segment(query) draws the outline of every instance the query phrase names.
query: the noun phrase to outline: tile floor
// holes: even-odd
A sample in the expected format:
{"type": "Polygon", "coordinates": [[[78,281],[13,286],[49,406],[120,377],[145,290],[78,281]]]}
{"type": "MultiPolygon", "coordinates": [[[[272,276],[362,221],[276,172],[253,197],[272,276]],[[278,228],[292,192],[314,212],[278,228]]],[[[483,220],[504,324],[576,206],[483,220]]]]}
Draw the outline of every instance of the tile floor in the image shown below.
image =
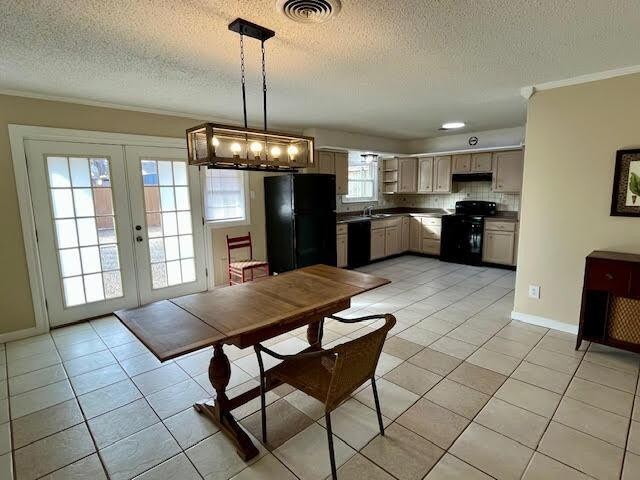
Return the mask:
{"type": "MultiPolygon", "coordinates": [[[[370,385],[365,385],[332,414],[339,479],[563,479],[640,479],[640,402],[638,382],[640,356],[591,344],[576,352],[572,335],[511,321],[514,272],[449,264],[426,258],[405,256],[366,267],[362,269],[394,280],[392,284],[356,297],[345,316],[393,312],[398,320],[386,344],[376,373],[387,435],[379,436],[370,385]]],[[[35,479],[287,479],[324,479],[330,474],[322,405],[285,385],[268,394],[269,444],[260,445],[260,455],[248,464],[241,461],[223,434],[191,408],[193,403],[213,394],[207,378],[210,348],[161,365],[113,316],[0,346],[0,478],[35,479]]],[[[251,349],[225,348],[232,361],[231,396],[256,385],[257,363],[251,349]]],[[[376,325],[349,325],[327,321],[325,341],[334,344],[352,339],[376,325]]],[[[234,412],[245,429],[258,438],[260,421],[257,399],[234,412]]],[[[276,351],[293,353],[306,346],[304,328],[270,341],[276,351]]]]}

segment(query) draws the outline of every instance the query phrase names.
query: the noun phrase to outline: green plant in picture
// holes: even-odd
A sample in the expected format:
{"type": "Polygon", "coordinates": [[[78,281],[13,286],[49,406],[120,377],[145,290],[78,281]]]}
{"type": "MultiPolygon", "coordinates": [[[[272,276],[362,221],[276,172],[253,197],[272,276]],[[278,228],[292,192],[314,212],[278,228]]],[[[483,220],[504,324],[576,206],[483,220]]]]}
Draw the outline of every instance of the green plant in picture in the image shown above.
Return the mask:
{"type": "Polygon", "coordinates": [[[631,172],[630,175],[629,185],[629,189],[632,194],[632,201],[635,206],[638,195],[640,195],[640,176],[633,172],[631,172]]]}

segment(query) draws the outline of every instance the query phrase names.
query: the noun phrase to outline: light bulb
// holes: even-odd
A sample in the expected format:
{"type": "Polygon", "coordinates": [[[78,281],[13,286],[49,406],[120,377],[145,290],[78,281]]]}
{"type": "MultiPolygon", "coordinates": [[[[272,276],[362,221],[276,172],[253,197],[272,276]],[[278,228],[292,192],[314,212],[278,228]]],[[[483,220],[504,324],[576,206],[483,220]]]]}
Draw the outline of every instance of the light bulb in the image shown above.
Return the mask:
{"type": "Polygon", "coordinates": [[[287,148],[287,152],[292,160],[298,153],[298,149],[295,145],[291,145],[287,148]]]}
{"type": "Polygon", "coordinates": [[[259,154],[262,150],[262,144],[259,142],[252,142],[250,145],[250,147],[251,151],[255,154],[259,154]]]}
{"type": "Polygon", "coordinates": [[[212,139],[212,144],[214,147],[218,147],[220,143],[219,139],[217,137],[213,136],[212,139]]]}
{"type": "Polygon", "coordinates": [[[280,147],[276,146],[275,146],[271,148],[271,154],[272,158],[276,159],[280,159],[279,158],[281,154],[281,150],[280,147]]]}
{"type": "Polygon", "coordinates": [[[254,158],[257,160],[261,159],[260,158],[260,154],[263,148],[261,143],[259,142],[252,142],[250,145],[250,149],[254,155],[254,158]]]}
{"type": "Polygon", "coordinates": [[[240,153],[242,148],[240,144],[237,142],[235,142],[230,145],[230,149],[234,156],[234,157],[238,157],[240,153]]]}

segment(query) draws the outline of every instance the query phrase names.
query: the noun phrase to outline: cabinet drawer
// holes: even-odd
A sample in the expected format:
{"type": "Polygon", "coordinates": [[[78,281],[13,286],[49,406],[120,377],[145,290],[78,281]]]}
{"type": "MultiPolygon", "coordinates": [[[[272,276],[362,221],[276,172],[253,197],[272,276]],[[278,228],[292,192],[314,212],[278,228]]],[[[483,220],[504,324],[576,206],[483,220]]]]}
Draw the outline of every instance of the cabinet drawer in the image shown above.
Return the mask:
{"type": "Polygon", "coordinates": [[[631,275],[631,267],[627,264],[618,262],[604,261],[596,259],[591,259],[587,265],[587,276],[586,281],[588,289],[606,291],[617,296],[628,296],[629,292],[631,275]]]}
{"type": "Polygon", "coordinates": [[[514,232],[516,228],[516,222],[490,221],[486,221],[485,225],[485,229],[488,230],[501,231],[505,231],[514,232]]]}
{"type": "Polygon", "coordinates": [[[423,238],[422,243],[422,252],[427,254],[438,255],[440,254],[440,247],[441,245],[440,240],[435,240],[427,238],[423,238]]]}
{"type": "Polygon", "coordinates": [[[371,230],[384,229],[386,226],[386,221],[382,220],[377,220],[379,221],[372,221],[371,224],[371,230]]]}
{"type": "Polygon", "coordinates": [[[423,225],[423,238],[437,240],[439,241],[441,237],[441,227],[439,226],[423,225]]]}
{"type": "Polygon", "coordinates": [[[441,226],[441,218],[433,217],[422,217],[422,221],[423,225],[434,226],[441,226]]]}
{"type": "Polygon", "coordinates": [[[348,233],[348,228],[347,224],[338,224],[336,228],[336,233],[337,235],[346,234],[348,233]]]}

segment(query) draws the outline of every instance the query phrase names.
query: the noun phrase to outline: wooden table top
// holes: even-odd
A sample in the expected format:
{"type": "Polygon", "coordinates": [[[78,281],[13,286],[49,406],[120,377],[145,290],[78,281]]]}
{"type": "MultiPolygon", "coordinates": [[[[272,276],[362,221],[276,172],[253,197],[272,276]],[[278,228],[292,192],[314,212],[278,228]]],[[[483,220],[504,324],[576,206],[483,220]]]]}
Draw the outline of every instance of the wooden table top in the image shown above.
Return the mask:
{"type": "Polygon", "coordinates": [[[324,265],[314,265],[261,280],[157,302],[137,308],[113,312],[133,334],[162,361],[166,360],[218,343],[226,343],[241,336],[254,334],[268,328],[310,318],[331,306],[347,301],[353,296],[389,283],[389,280],[371,275],[324,265]]]}

